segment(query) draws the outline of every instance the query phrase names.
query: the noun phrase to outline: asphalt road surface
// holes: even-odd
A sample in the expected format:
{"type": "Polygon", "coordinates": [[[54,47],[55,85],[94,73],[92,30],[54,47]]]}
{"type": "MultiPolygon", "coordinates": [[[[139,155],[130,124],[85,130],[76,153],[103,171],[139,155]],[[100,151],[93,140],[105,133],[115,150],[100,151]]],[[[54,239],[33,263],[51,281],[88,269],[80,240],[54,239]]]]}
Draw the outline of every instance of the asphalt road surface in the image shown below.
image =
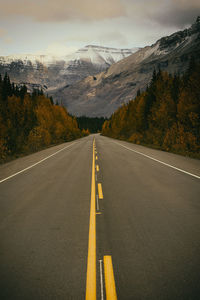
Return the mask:
{"type": "Polygon", "coordinates": [[[107,299],[138,300],[200,300],[200,161],[96,135],[91,136],[47,149],[0,166],[0,300],[76,299],[99,300],[107,299]]]}

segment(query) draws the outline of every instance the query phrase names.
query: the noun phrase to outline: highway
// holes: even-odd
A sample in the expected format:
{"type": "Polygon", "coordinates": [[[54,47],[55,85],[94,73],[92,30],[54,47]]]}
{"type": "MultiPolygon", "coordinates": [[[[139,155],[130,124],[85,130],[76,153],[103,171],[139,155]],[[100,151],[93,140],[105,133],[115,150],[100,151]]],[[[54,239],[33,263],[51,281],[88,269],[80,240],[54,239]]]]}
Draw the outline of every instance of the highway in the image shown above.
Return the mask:
{"type": "Polygon", "coordinates": [[[7,300],[82,299],[91,300],[174,300],[200,300],[200,161],[193,159],[105,137],[95,134],[81,139],[60,145],[20,158],[0,166],[0,300],[7,300]]]}

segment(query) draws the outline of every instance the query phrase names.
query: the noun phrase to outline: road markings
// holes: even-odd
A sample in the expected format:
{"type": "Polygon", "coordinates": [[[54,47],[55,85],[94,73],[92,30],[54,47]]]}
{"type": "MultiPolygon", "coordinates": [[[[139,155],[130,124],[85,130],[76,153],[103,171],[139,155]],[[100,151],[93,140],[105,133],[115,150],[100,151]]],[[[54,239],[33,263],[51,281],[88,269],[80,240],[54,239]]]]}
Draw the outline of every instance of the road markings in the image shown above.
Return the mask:
{"type": "Polygon", "coordinates": [[[78,142],[75,142],[63,148],[48,156],[32,165],[9,176],[1,180],[0,179],[0,183],[1,183],[9,179],[22,173],[30,169],[46,160],[52,157],[62,151],[76,144],[78,142]]]}
{"type": "Polygon", "coordinates": [[[95,180],[95,155],[94,151],[95,145],[95,140],[94,138],[93,145],[93,151],[92,172],[91,191],[91,195],[90,216],[89,235],[88,248],[88,252],[87,269],[86,290],[86,300],[96,300],[96,206],[95,208],[96,204],[95,180]]]}
{"type": "Polygon", "coordinates": [[[98,194],[96,195],[97,205],[97,211],[99,211],[99,207],[98,194]]]}
{"type": "Polygon", "coordinates": [[[100,266],[100,280],[101,294],[101,300],[104,300],[103,285],[103,261],[101,260],[99,260],[100,266]]]}
{"type": "Polygon", "coordinates": [[[98,191],[99,199],[103,199],[103,196],[102,187],[101,183],[98,183],[98,191]]]}
{"type": "Polygon", "coordinates": [[[106,299],[109,300],[117,300],[117,296],[115,284],[114,274],[113,270],[112,257],[110,256],[104,256],[104,275],[105,279],[106,295],[106,299]]]}
{"type": "Polygon", "coordinates": [[[96,165],[96,171],[99,172],[99,165],[96,165]]]}
{"type": "Polygon", "coordinates": [[[96,160],[98,160],[98,156],[96,154],[96,160]]]}
{"type": "Polygon", "coordinates": [[[169,167],[181,172],[196,178],[199,179],[200,179],[200,176],[194,174],[186,171],[182,169],[176,167],[172,165],[166,163],[162,161],[156,159],[148,155],[142,153],[138,151],[134,150],[119,143],[112,141],[116,144],[120,145],[120,146],[125,148],[131,151],[141,155],[157,162],[169,167]]]}

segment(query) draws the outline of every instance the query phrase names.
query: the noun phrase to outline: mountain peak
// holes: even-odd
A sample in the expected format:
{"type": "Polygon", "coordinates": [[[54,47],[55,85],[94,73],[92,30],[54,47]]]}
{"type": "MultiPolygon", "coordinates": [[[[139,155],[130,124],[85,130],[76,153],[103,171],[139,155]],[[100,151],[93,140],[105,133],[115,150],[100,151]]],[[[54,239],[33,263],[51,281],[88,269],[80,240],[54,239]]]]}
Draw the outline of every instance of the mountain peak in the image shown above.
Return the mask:
{"type": "Polygon", "coordinates": [[[103,66],[106,68],[112,64],[136,52],[139,48],[126,49],[112,48],[103,46],[93,45],[88,45],[83,48],[79,49],[76,53],[77,57],[78,60],[87,61],[91,62],[91,63],[103,66]]]}
{"type": "Polygon", "coordinates": [[[159,48],[161,51],[166,50],[177,48],[179,45],[187,43],[191,41],[191,39],[196,39],[198,35],[199,33],[200,35],[200,16],[198,16],[195,22],[190,27],[185,29],[181,31],[176,32],[170,35],[171,36],[166,36],[157,41],[156,44],[158,43],[159,44],[159,48]]]}
{"type": "MultiPolygon", "coordinates": [[[[89,44],[91,45],[87,45],[83,48],[91,48],[102,49],[103,48],[104,49],[109,47],[102,46],[96,45],[89,44]]],[[[108,48],[111,49],[113,48],[108,48]]]]}

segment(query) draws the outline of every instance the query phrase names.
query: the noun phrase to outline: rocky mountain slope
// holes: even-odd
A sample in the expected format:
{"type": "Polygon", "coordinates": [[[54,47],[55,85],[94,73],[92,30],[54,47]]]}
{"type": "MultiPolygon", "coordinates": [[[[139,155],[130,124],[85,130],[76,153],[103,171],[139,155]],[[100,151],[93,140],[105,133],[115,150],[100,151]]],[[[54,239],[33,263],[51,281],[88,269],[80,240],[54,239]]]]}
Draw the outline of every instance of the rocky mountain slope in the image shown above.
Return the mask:
{"type": "Polygon", "coordinates": [[[93,75],[107,69],[111,64],[115,63],[137,51],[139,48],[131,49],[118,49],[89,45],[71,54],[64,56],[38,55],[24,55],[0,56],[0,74],[4,75],[6,71],[9,75],[12,81],[18,84],[26,84],[30,90],[35,87],[38,88],[42,88],[49,93],[61,87],[70,85],[90,75],[93,75]]]}
{"type": "Polygon", "coordinates": [[[200,60],[200,17],[198,17],[195,23],[189,28],[175,33],[169,36],[162,38],[152,45],[139,50],[130,56],[116,63],[111,65],[111,67],[95,76],[90,76],[81,81],[69,86],[67,86],[57,91],[53,97],[59,100],[63,98],[62,102],[67,108],[69,112],[75,115],[98,116],[110,116],[121,104],[125,103],[134,98],[139,88],[142,90],[145,89],[151,78],[154,69],[160,68],[170,73],[183,73],[188,66],[189,61],[192,55],[198,60],[200,60]]]}

